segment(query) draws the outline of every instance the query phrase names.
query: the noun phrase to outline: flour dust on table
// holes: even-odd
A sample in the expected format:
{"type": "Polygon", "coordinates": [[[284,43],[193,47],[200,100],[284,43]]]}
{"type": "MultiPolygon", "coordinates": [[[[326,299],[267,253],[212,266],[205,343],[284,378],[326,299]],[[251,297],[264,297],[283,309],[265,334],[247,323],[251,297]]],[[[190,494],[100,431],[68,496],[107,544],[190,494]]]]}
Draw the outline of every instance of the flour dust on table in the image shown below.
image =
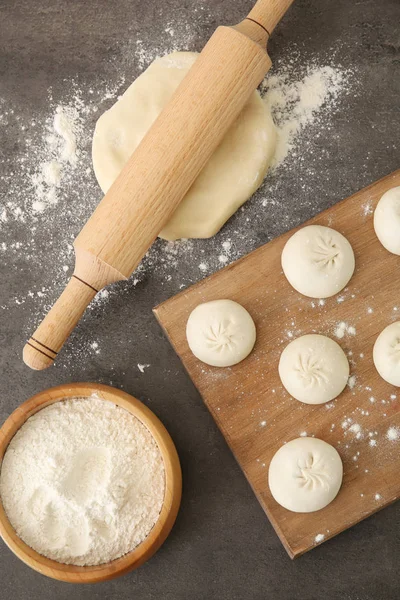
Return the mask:
{"type": "Polygon", "coordinates": [[[338,108],[340,96],[348,93],[350,86],[351,69],[346,70],[328,65],[320,66],[313,64],[307,66],[306,73],[302,79],[293,78],[291,70],[290,62],[277,69],[276,74],[273,69],[260,87],[265,94],[265,102],[271,111],[278,133],[277,148],[271,165],[273,169],[280,167],[292,155],[296,155],[296,148],[305,132],[307,127],[314,126],[317,130],[314,135],[318,138],[321,134],[317,127],[322,124],[322,109],[331,112],[338,108]]]}

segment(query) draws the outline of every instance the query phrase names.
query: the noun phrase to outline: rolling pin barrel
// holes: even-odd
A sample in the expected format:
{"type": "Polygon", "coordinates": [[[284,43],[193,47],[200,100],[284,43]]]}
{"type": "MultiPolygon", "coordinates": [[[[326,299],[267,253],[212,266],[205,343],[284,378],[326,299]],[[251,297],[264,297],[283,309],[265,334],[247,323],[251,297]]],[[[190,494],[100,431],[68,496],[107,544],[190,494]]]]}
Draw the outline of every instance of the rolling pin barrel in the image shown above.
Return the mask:
{"type": "Polygon", "coordinates": [[[293,0],[260,0],[247,18],[235,28],[219,27],[209,41],[197,60],[84,227],[74,243],[76,255],[75,281],[71,281],[63,294],[24,348],[24,361],[33,368],[42,369],[49,366],[96,292],[112,281],[129,277],[183,198],[270,67],[271,63],[265,48],[268,36],[293,0]]]}
{"type": "Polygon", "coordinates": [[[75,247],[88,249],[103,261],[129,277],[151,245],[219,144],[229,127],[239,114],[252,93],[262,80],[271,64],[265,48],[235,29],[228,27],[219,27],[214,34],[164,109],[148,132],[75,241],[75,247]]]}

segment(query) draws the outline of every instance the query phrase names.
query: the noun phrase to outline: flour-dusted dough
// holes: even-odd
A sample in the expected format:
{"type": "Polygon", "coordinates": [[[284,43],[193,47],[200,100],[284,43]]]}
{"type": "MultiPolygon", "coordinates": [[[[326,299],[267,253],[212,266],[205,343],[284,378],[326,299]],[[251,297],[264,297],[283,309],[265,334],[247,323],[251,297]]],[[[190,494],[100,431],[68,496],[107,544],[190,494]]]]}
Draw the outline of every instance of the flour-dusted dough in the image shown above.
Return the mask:
{"type": "Polygon", "coordinates": [[[317,334],[308,334],[293,340],[282,352],[279,363],[279,373],[282,383],[291,396],[300,401],[307,404],[320,404],[328,402],[335,398],[342,392],[346,385],[349,377],[349,365],[346,355],[338,344],[328,337],[317,334]]]}
{"type": "Polygon", "coordinates": [[[313,298],[326,298],[334,295],[342,290],[346,286],[354,272],[355,264],[354,254],[351,246],[347,239],[340,233],[328,227],[315,225],[310,225],[301,229],[289,238],[282,252],[282,266],[284,274],[294,289],[304,295],[313,298]]]}
{"type": "Polygon", "coordinates": [[[374,345],[373,352],[373,361],[378,372],[383,379],[394,386],[400,387],[400,320],[386,327],[379,335],[374,345]]]}
{"type": "Polygon", "coordinates": [[[343,467],[341,459],[337,451],[329,444],[317,438],[301,437],[287,443],[278,450],[271,461],[269,469],[269,486],[273,497],[281,506],[293,512],[306,513],[317,511],[328,505],[336,496],[341,486],[343,475],[343,467]]]}
{"type": "Polygon", "coordinates": [[[391,189],[384,193],[377,205],[374,214],[374,227],[376,235],[383,246],[390,252],[400,256],[400,186],[391,189]]]}
{"type": "MultiPolygon", "coordinates": [[[[268,108],[255,90],[239,117],[229,130],[224,139],[190,189],[168,223],[159,236],[170,241],[180,238],[207,238],[215,234],[237,209],[252,195],[262,182],[274,154],[276,143],[276,131],[268,108]]],[[[197,53],[175,52],[156,60],[136,80],[113,106],[101,116],[96,125],[92,149],[93,165],[96,177],[103,192],[107,191],[127,161],[197,58],[197,53]]]]}
{"type": "Polygon", "coordinates": [[[203,362],[212,366],[225,367],[237,364],[249,355],[254,346],[256,338],[256,329],[252,318],[245,308],[232,300],[222,299],[201,304],[196,307],[190,315],[187,323],[186,334],[189,346],[194,355],[203,362]]]}

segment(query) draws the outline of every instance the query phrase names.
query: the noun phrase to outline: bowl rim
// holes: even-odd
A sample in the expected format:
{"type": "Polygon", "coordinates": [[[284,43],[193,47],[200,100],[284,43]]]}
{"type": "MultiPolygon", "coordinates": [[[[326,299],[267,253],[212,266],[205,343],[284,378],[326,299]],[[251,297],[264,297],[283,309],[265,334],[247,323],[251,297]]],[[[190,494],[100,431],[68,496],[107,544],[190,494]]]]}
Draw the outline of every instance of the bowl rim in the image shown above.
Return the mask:
{"type": "Polygon", "coordinates": [[[95,394],[98,398],[109,401],[125,409],[139,419],[154,437],[163,458],[165,473],[165,493],[162,507],[158,519],[149,534],[138,546],[128,553],[110,562],[94,566],[76,566],[57,562],[38,553],[19,538],[15,530],[8,519],[0,497],[0,535],[8,547],[26,564],[35,570],[51,578],[71,583],[92,583],[108,580],[122,575],[142,565],[158,550],[169,534],[175,521],[180,506],[182,487],[182,476],[179,458],[174,444],[167,430],[155,414],[140,401],[126,392],[104,384],[84,382],[59,385],[42,391],[31,397],[16,408],[6,420],[0,429],[0,471],[4,455],[12,438],[29,417],[50,404],[70,398],[88,398],[95,394]]]}

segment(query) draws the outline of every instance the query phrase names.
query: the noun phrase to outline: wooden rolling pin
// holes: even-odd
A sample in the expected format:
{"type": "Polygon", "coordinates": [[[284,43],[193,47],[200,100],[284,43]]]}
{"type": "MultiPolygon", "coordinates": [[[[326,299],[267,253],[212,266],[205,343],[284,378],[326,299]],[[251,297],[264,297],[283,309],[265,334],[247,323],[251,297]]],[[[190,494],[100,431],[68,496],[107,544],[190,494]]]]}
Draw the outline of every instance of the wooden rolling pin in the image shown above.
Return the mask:
{"type": "Polygon", "coordinates": [[[223,137],[271,66],[271,61],[266,51],[266,45],[270,34],[294,0],[259,0],[246,19],[234,27],[219,27],[210,39],[193,66],[129,160],[74,242],[76,260],[74,273],[62,294],[25,346],[23,353],[24,362],[33,369],[44,369],[52,363],[88,305],[99,290],[112,282],[127,279],[139,263],[221,141],[223,137]]]}

